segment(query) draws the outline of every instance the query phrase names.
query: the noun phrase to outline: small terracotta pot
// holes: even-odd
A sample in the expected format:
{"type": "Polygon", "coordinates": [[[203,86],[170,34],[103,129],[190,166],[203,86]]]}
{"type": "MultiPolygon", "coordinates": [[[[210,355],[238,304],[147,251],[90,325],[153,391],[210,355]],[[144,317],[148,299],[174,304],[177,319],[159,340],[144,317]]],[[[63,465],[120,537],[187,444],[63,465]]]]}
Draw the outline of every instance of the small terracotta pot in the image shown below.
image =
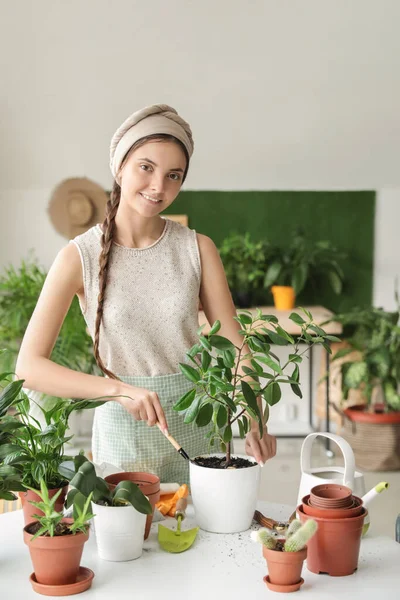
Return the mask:
{"type": "MultiPolygon", "coordinates": [[[[24,541],[29,550],[36,580],[39,584],[50,585],[63,585],[76,583],[77,579],[84,545],[89,536],[89,527],[86,533],[80,532],[75,534],[69,535],[51,537],[47,536],[40,536],[32,541],[33,534],[30,534],[27,530],[32,523],[24,526],[23,533],[24,541]]],[[[68,523],[73,522],[73,519],[66,518],[61,521],[68,523]]]]}
{"type": "Polygon", "coordinates": [[[290,310],[294,308],[295,304],[295,295],[294,288],[289,286],[272,286],[271,289],[273,295],[274,303],[275,307],[279,310],[290,310]]]}
{"type": "Polygon", "coordinates": [[[303,563],[307,555],[307,547],[297,552],[287,552],[267,549],[267,548],[263,546],[263,555],[266,560],[268,572],[269,580],[273,585],[291,586],[300,582],[303,563]]]}
{"type": "Polygon", "coordinates": [[[147,496],[153,508],[153,513],[147,516],[144,537],[147,540],[152,522],[155,505],[160,499],[160,481],[159,477],[151,473],[139,472],[121,472],[104,477],[106,482],[114,486],[123,481],[129,480],[137,484],[145,496],[147,496]]]}
{"type": "Polygon", "coordinates": [[[308,541],[307,568],[314,573],[326,573],[332,576],[342,576],[351,575],[357,568],[358,564],[359,552],[364,520],[368,513],[364,507],[360,515],[353,517],[341,519],[332,519],[312,516],[305,514],[302,506],[298,506],[297,512],[302,523],[314,518],[318,525],[317,533],[308,541]]]}
{"type": "Polygon", "coordinates": [[[363,509],[363,504],[362,499],[353,496],[354,502],[352,507],[346,508],[323,508],[317,507],[310,505],[309,500],[310,496],[308,495],[302,498],[302,505],[304,513],[310,516],[315,517],[338,519],[339,518],[348,518],[360,515],[363,509]]]}
{"type": "Polygon", "coordinates": [[[353,503],[352,490],[348,487],[336,484],[322,484],[313,487],[310,492],[310,505],[320,508],[350,508],[353,503]]]}
{"type": "MultiPolygon", "coordinates": [[[[42,501],[39,495],[31,490],[27,490],[24,492],[17,492],[21,500],[23,509],[24,519],[25,524],[28,524],[35,520],[34,513],[42,517],[44,513],[31,504],[30,501],[38,502],[42,501]]],[[[55,510],[59,512],[63,511],[64,504],[68,489],[68,485],[61,487],[62,491],[55,504],[55,510]]],[[[51,498],[57,493],[60,488],[54,489],[49,489],[49,497],[51,498]]]]}

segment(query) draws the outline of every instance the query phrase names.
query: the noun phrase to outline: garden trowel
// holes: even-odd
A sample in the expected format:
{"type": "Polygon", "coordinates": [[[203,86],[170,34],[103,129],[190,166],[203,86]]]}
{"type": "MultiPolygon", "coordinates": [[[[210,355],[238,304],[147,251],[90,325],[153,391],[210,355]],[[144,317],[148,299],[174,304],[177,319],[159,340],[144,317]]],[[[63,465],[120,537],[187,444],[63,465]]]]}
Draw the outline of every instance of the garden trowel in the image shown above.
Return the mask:
{"type": "Polygon", "coordinates": [[[179,553],[187,550],[193,543],[199,530],[199,526],[186,531],[181,531],[181,523],[185,516],[185,511],[187,506],[187,502],[186,498],[182,498],[177,502],[175,516],[177,520],[177,529],[173,530],[164,526],[159,523],[158,530],[158,540],[160,545],[165,551],[173,553],[179,553]]]}

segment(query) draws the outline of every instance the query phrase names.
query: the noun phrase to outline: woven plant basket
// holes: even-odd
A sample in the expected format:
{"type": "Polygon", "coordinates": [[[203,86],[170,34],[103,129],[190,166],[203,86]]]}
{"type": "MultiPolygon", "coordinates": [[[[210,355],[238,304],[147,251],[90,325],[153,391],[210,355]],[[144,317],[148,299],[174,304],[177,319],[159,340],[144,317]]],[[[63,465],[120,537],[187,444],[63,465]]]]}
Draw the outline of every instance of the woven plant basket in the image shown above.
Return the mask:
{"type": "Polygon", "coordinates": [[[341,436],[349,442],[354,452],[356,465],[362,470],[369,471],[391,471],[400,469],[400,412],[379,414],[369,413],[359,409],[344,409],[343,415],[341,436]]]}

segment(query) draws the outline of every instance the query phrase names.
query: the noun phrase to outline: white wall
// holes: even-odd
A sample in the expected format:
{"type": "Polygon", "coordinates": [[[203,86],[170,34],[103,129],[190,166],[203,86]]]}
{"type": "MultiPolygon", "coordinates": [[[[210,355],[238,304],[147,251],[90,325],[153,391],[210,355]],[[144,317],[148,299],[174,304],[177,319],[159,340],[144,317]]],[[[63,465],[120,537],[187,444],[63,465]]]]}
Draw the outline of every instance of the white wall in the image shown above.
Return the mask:
{"type": "Polygon", "coordinates": [[[19,262],[32,247],[46,268],[65,241],[55,232],[45,212],[52,189],[65,177],[88,176],[109,189],[108,146],[113,131],[129,113],[149,103],[162,102],[173,104],[192,125],[196,147],[186,187],[193,189],[378,189],[376,245],[378,270],[374,296],[384,305],[392,302],[391,281],[400,268],[396,227],[400,181],[398,162],[400,143],[399,109],[400,103],[400,2],[396,0],[253,0],[167,0],[120,0],[113,2],[109,0],[38,0],[0,1],[2,32],[0,39],[1,73],[0,100],[0,265],[19,262]]]}

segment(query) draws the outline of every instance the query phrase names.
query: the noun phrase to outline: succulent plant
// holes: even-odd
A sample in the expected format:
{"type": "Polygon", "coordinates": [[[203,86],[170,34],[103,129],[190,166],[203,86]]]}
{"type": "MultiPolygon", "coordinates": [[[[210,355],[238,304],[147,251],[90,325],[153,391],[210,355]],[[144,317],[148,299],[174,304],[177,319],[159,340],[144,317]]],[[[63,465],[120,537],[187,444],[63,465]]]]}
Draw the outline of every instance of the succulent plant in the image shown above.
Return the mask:
{"type": "Polygon", "coordinates": [[[287,530],[286,537],[287,538],[291,537],[301,526],[301,522],[297,519],[294,519],[290,524],[287,530]]]}
{"type": "Polygon", "coordinates": [[[251,531],[251,539],[256,542],[260,543],[267,548],[272,550],[276,548],[277,542],[276,538],[266,529],[264,528],[256,531],[251,531]]]}
{"type": "Polygon", "coordinates": [[[303,549],[316,532],[318,527],[317,522],[311,519],[298,527],[297,530],[289,537],[288,537],[284,545],[284,550],[287,552],[297,552],[303,549]]]}

